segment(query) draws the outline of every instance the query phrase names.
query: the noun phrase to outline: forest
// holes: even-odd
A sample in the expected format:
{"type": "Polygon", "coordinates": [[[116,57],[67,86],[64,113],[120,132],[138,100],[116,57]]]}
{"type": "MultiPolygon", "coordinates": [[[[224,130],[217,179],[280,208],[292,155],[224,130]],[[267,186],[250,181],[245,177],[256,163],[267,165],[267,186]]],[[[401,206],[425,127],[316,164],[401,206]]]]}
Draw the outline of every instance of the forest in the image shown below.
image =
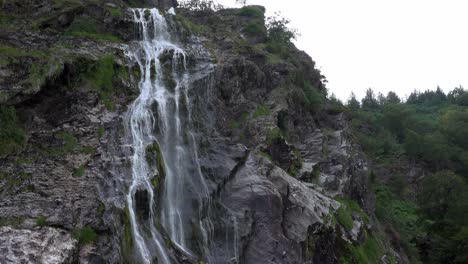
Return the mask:
{"type": "Polygon", "coordinates": [[[468,263],[468,186],[468,92],[461,87],[456,88],[446,94],[439,87],[434,91],[413,91],[405,101],[399,98],[396,93],[390,92],[386,95],[376,94],[370,88],[360,103],[352,93],[346,105],[352,119],[351,123],[353,134],[366,153],[385,173],[371,172],[369,176],[377,198],[376,207],[376,216],[387,228],[387,233],[391,234],[393,246],[401,246],[408,254],[412,263],[468,263]],[[423,168],[425,177],[413,179],[404,173],[410,168],[423,168]]]}

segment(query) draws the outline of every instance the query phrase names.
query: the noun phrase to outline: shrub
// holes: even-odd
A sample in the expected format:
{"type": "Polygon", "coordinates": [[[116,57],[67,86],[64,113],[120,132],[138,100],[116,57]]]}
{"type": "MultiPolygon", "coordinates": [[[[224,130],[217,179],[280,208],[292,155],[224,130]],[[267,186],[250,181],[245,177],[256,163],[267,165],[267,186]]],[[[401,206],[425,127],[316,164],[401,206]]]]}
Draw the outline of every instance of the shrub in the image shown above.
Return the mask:
{"type": "Polygon", "coordinates": [[[271,41],[284,44],[290,44],[291,40],[296,39],[299,35],[297,30],[289,27],[290,20],[283,17],[278,13],[275,13],[275,15],[267,18],[267,24],[268,36],[271,41]]]}
{"type": "Polygon", "coordinates": [[[281,17],[279,13],[276,13],[275,16],[269,17],[268,16],[266,26],[268,35],[267,50],[272,53],[281,54],[283,58],[288,56],[288,50],[292,39],[296,39],[299,35],[296,29],[289,28],[290,20],[285,18],[281,17]]]}
{"type": "Polygon", "coordinates": [[[258,18],[263,18],[264,16],[264,11],[259,8],[255,6],[246,6],[240,9],[238,14],[241,16],[251,17],[258,18]]]}
{"type": "Polygon", "coordinates": [[[82,165],[80,166],[74,170],[73,175],[75,177],[83,177],[85,174],[85,167],[82,165]]]}
{"type": "Polygon", "coordinates": [[[179,6],[180,8],[184,8],[193,11],[214,11],[219,10],[224,8],[223,6],[212,0],[187,0],[179,2],[179,6]]]}
{"type": "Polygon", "coordinates": [[[62,147],[63,152],[67,153],[72,152],[79,146],[78,141],[79,140],[70,133],[67,132],[63,132],[58,135],[63,141],[63,149],[62,147]]]}
{"type": "Polygon", "coordinates": [[[103,137],[105,134],[105,128],[101,126],[101,127],[98,128],[98,137],[99,139],[103,137]]]}
{"type": "Polygon", "coordinates": [[[2,157],[11,154],[16,153],[22,150],[26,142],[26,134],[23,129],[19,127],[15,108],[11,107],[5,107],[1,106],[0,109],[0,157],[2,157]]]}
{"type": "Polygon", "coordinates": [[[46,218],[43,216],[39,216],[36,220],[36,224],[37,226],[42,227],[46,225],[46,218]]]}
{"type": "Polygon", "coordinates": [[[263,105],[259,105],[253,114],[253,118],[255,118],[263,116],[268,116],[270,113],[270,111],[268,107],[263,105]]]}
{"type": "Polygon", "coordinates": [[[85,228],[80,229],[76,229],[73,233],[74,238],[78,240],[78,242],[82,245],[90,244],[94,243],[97,239],[97,235],[95,231],[90,227],[88,226],[83,227],[85,228]]]}
{"type": "Polygon", "coordinates": [[[253,22],[249,24],[248,24],[244,30],[244,32],[251,35],[255,35],[263,33],[264,31],[263,25],[259,23],[253,22]]]}
{"type": "Polygon", "coordinates": [[[380,258],[383,256],[384,252],[383,246],[381,241],[378,241],[374,236],[366,234],[366,239],[362,245],[349,245],[348,248],[350,256],[352,260],[351,263],[379,263],[380,258]]]}
{"type": "Polygon", "coordinates": [[[282,133],[280,129],[276,127],[271,129],[270,129],[267,134],[266,139],[267,144],[271,144],[275,140],[282,137],[282,133]]]}
{"type": "Polygon", "coordinates": [[[307,81],[305,81],[303,87],[304,97],[303,101],[310,111],[314,112],[318,111],[323,104],[324,100],[324,95],[321,93],[315,88],[307,81]]]}

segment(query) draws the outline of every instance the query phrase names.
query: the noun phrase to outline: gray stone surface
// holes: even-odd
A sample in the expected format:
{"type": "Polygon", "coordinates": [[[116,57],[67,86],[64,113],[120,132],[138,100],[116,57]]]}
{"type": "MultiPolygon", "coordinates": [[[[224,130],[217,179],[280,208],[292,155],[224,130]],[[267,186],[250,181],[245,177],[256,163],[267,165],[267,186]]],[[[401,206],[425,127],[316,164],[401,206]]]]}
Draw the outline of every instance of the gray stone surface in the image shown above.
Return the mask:
{"type": "Polygon", "coordinates": [[[37,264],[35,263],[48,264],[77,263],[78,243],[68,232],[59,229],[47,227],[30,230],[26,229],[16,229],[9,227],[0,227],[0,263],[11,264],[26,263],[37,264]]]}

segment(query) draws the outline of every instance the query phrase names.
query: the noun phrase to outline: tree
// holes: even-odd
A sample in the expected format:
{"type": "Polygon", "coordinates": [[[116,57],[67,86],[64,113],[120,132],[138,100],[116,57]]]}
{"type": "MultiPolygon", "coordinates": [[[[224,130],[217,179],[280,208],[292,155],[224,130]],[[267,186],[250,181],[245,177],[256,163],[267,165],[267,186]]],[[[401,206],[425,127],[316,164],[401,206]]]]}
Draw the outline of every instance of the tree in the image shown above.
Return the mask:
{"type": "Polygon", "coordinates": [[[350,110],[354,112],[358,111],[360,107],[360,103],[359,102],[356,98],[356,95],[352,92],[350,96],[350,97],[347,102],[347,106],[350,110]]]}
{"type": "Polygon", "coordinates": [[[299,35],[297,30],[289,27],[290,21],[289,19],[282,17],[280,13],[275,13],[275,15],[267,18],[266,26],[268,31],[268,36],[270,40],[283,44],[289,44],[291,40],[296,39],[299,35]]]}
{"type": "Polygon", "coordinates": [[[468,109],[464,109],[463,111],[451,110],[447,112],[441,117],[440,126],[443,132],[448,136],[450,141],[455,144],[459,146],[464,148],[468,148],[468,109]]]}
{"type": "Polygon", "coordinates": [[[395,135],[400,142],[404,139],[404,132],[407,125],[408,120],[412,117],[412,113],[405,105],[397,104],[392,104],[388,103],[383,107],[382,117],[383,125],[391,132],[395,135]]]}
{"type": "Polygon", "coordinates": [[[379,105],[374,93],[372,89],[370,88],[366,91],[366,95],[362,100],[362,108],[367,110],[376,109],[380,106],[379,105]]]}
{"type": "Polygon", "coordinates": [[[451,91],[448,93],[447,98],[449,101],[449,102],[460,105],[464,106],[468,106],[468,92],[464,90],[465,89],[461,86],[456,88],[455,88],[451,91]]]}
{"type": "Polygon", "coordinates": [[[422,182],[422,191],[418,196],[418,200],[422,210],[427,218],[437,221],[450,222],[458,224],[464,224],[468,216],[468,202],[467,198],[468,190],[466,184],[462,178],[451,171],[441,171],[425,178],[422,182]]]}
{"type": "Polygon", "coordinates": [[[401,100],[395,92],[391,91],[389,92],[388,93],[386,98],[386,102],[390,104],[397,104],[401,103],[401,100]]]}

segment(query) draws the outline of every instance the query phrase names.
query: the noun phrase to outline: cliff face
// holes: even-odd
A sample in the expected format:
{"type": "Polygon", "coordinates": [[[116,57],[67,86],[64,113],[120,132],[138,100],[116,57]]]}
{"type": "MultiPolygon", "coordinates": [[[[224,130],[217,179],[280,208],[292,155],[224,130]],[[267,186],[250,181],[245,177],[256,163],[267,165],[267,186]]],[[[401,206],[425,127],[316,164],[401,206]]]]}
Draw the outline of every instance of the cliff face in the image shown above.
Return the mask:
{"type": "MultiPolygon", "coordinates": [[[[309,56],[290,44],[280,53],[271,48],[266,32],[262,6],[239,9],[190,11],[181,9],[176,16],[167,15],[171,27],[189,55],[191,113],[201,171],[207,182],[213,209],[208,217],[213,225],[208,245],[203,246],[196,230],[191,234],[193,255],[187,255],[172,244],[162,229],[172,261],[176,263],[207,261],[211,263],[342,263],[355,260],[354,253],[370,250],[374,253],[368,260],[389,263],[395,256],[377,230],[373,219],[374,199],[367,187],[367,163],[349,135],[347,118],[323,98],[325,91],[322,76],[309,56]],[[322,99],[314,105],[313,99],[322,99]]],[[[0,159],[0,262],[15,263],[26,261],[37,263],[133,263],[136,259],[125,197],[131,178],[128,142],[124,135],[123,119],[128,106],[138,92],[138,69],[125,57],[123,44],[135,38],[127,7],[130,1],[115,1],[99,4],[89,1],[11,1],[3,5],[1,25],[4,29],[0,35],[0,99],[3,121],[9,120],[8,131],[3,132],[0,159]]],[[[175,3],[162,1],[164,7],[175,3]]],[[[164,67],[172,67],[169,59],[164,67]]],[[[155,186],[155,190],[161,192],[161,186],[155,186]]]]}

